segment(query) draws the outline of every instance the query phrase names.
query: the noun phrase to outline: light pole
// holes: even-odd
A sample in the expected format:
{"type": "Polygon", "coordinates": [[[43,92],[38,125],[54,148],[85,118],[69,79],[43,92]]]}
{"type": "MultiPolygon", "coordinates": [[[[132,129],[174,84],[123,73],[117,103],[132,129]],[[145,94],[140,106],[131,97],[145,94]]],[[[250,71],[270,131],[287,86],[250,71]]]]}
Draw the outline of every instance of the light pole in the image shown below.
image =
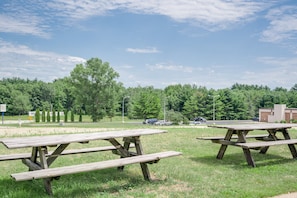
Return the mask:
{"type": "Polygon", "coordinates": [[[215,97],[220,95],[215,95],[211,97],[213,97],[213,122],[215,119],[215,97]]]}
{"type": "Polygon", "coordinates": [[[124,123],[124,102],[126,98],[129,98],[129,96],[124,96],[122,102],[122,123],[124,123]]]}

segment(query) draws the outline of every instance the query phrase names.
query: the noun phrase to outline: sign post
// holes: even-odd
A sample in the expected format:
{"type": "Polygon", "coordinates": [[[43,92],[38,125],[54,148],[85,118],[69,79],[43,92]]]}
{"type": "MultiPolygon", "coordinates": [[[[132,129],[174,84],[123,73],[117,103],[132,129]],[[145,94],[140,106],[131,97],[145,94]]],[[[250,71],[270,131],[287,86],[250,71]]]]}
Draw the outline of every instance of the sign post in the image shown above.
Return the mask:
{"type": "Polygon", "coordinates": [[[6,104],[0,104],[0,111],[2,114],[2,124],[4,124],[4,112],[6,112],[6,104]]]}

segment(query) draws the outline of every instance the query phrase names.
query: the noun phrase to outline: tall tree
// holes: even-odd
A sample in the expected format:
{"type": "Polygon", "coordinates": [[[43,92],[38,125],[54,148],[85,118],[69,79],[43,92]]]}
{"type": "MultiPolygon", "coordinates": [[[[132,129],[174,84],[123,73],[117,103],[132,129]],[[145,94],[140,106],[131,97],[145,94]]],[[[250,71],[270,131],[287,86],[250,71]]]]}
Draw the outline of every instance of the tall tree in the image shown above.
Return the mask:
{"type": "Polygon", "coordinates": [[[156,118],[159,116],[161,109],[161,101],[159,93],[151,87],[147,87],[145,88],[140,90],[140,92],[132,98],[130,99],[134,102],[132,102],[132,109],[134,116],[134,117],[146,119],[149,118],[156,118]]]}
{"type": "Polygon", "coordinates": [[[75,93],[76,99],[79,105],[86,107],[87,114],[91,115],[93,122],[99,121],[101,119],[107,114],[106,110],[110,104],[109,100],[112,100],[116,97],[110,97],[109,93],[115,94],[115,92],[109,91],[119,84],[114,80],[119,77],[119,74],[110,67],[108,62],[104,62],[97,58],[92,58],[84,64],[78,64],[71,73],[71,81],[75,89],[75,93]]]}
{"type": "Polygon", "coordinates": [[[31,107],[32,108],[29,100],[29,96],[26,94],[22,94],[20,91],[14,90],[11,95],[12,95],[12,103],[9,107],[10,110],[11,108],[11,111],[16,113],[20,115],[27,114],[30,109],[31,111],[31,107]]]}

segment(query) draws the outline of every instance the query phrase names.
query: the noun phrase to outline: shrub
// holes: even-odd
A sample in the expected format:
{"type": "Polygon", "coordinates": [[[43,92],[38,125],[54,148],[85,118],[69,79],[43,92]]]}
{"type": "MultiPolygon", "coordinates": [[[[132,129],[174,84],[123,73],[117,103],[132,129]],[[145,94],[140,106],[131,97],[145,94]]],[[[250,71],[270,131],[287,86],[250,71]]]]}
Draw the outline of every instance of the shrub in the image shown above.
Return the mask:
{"type": "Polygon", "coordinates": [[[43,108],[42,113],[42,122],[45,122],[45,110],[43,108]]]}
{"type": "Polygon", "coordinates": [[[71,114],[71,122],[74,122],[74,111],[72,109],[71,114]]]}
{"type": "Polygon", "coordinates": [[[50,111],[48,109],[47,114],[47,122],[50,122],[50,111]]]}
{"type": "Polygon", "coordinates": [[[39,123],[40,121],[40,110],[38,109],[36,109],[35,116],[35,122],[39,123]]]}

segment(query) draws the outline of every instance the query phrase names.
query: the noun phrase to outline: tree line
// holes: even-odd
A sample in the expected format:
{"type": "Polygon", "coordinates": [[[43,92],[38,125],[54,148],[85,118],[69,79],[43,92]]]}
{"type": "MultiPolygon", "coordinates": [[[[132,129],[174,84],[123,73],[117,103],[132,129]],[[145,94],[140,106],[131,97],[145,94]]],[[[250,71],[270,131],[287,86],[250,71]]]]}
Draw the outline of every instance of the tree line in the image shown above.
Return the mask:
{"type": "Polygon", "coordinates": [[[290,108],[297,108],[297,84],[288,90],[279,86],[273,90],[266,86],[256,85],[235,84],[229,88],[219,89],[208,89],[203,86],[184,84],[170,85],[162,89],[157,89],[152,86],[142,87],[141,86],[125,88],[121,82],[117,81],[119,75],[108,63],[96,58],[92,58],[83,64],[79,64],[71,71],[70,76],[55,80],[52,82],[44,82],[37,79],[33,80],[17,78],[3,78],[0,82],[0,103],[8,105],[6,115],[26,115],[30,111],[36,111],[37,109],[44,112],[62,111],[82,115],[90,115],[94,122],[100,121],[104,117],[112,118],[123,114],[131,119],[139,119],[156,118],[169,120],[178,122],[182,120],[185,122],[199,116],[205,117],[206,119],[229,120],[235,120],[250,119],[258,116],[258,112],[259,108],[273,108],[273,104],[285,104],[290,108]]]}

